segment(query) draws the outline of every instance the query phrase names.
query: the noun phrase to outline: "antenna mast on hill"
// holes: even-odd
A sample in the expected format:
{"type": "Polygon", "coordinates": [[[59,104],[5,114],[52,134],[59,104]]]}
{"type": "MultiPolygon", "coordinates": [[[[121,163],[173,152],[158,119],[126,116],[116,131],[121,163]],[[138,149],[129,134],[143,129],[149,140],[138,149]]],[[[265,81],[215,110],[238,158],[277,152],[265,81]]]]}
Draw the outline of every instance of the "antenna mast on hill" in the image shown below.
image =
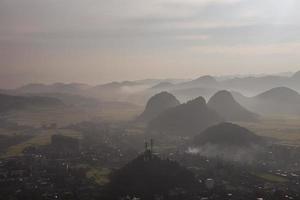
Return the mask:
{"type": "Polygon", "coordinates": [[[145,141],[145,153],[148,149],[148,143],[149,142],[145,141]]]}
{"type": "Polygon", "coordinates": [[[151,160],[153,155],[153,146],[154,142],[152,138],[150,141],[150,149],[149,148],[148,144],[149,146],[149,144],[146,140],[145,143],[145,147],[144,156],[144,160],[147,161],[151,160]]]}
{"type": "Polygon", "coordinates": [[[152,138],[150,141],[150,147],[151,155],[153,152],[153,148],[154,140],[152,138]]]}

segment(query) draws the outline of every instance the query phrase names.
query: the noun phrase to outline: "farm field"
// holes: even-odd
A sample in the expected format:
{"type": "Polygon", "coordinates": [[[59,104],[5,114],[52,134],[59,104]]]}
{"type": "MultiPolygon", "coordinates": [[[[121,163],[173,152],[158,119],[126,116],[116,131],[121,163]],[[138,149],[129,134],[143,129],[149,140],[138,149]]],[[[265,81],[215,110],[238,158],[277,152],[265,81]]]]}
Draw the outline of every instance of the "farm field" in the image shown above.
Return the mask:
{"type": "Polygon", "coordinates": [[[125,121],[133,119],[137,116],[142,112],[142,108],[138,107],[128,108],[125,107],[121,109],[114,109],[106,107],[85,108],[71,107],[64,107],[60,108],[34,108],[20,111],[16,111],[10,112],[2,117],[10,122],[16,123],[20,125],[25,125],[35,127],[39,127],[44,124],[45,125],[55,123],[59,127],[63,127],[68,125],[77,123],[85,121],[107,121],[111,122],[118,121],[125,121]]]}
{"type": "Polygon", "coordinates": [[[258,135],[274,139],[274,142],[287,145],[298,146],[300,145],[300,117],[286,117],[282,118],[278,117],[272,117],[268,118],[263,118],[258,122],[246,123],[242,123],[236,122],[240,125],[244,127],[249,129],[254,132],[258,135]]]}
{"type": "Polygon", "coordinates": [[[55,134],[60,134],[66,136],[78,138],[81,138],[81,134],[78,132],[72,130],[64,129],[60,129],[58,130],[41,130],[40,132],[29,139],[18,144],[10,146],[6,151],[2,153],[1,157],[9,157],[21,155],[23,151],[26,147],[35,146],[41,146],[50,144],[51,140],[51,136],[55,134]]]}

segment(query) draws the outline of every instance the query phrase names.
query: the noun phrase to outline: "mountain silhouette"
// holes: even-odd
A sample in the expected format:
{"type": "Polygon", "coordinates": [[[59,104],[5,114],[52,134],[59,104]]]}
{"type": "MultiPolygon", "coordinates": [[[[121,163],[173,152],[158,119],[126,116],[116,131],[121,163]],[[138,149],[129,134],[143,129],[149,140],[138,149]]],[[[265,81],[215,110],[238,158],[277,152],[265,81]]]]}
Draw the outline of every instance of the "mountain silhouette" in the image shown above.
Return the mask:
{"type": "Polygon", "coordinates": [[[139,120],[147,122],[158,116],[161,113],[169,108],[174,107],[180,104],[180,103],[176,98],[176,97],[171,94],[167,92],[162,92],[160,93],[155,95],[151,97],[148,101],[144,111],[138,118],[139,120]]]}
{"type": "Polygon", "coordinates": [[[295,72],[291,78],[293,79],[300,80],[300,71],[296,71],[298,72],[295,72]]]}
{"type": "Polygon", "coordinates": [[[227,123],[221,123],[217,125],[212,126],[208,128],[198,135],[195,136],[193,141],[196,146],[201,146],[207,144],[214,145],[218,145],[227,147],[238,146],[244,147],[248,147],[254,144],[260,144],[262,141],[261,137],[260,137],[256,135],[252,132],[247,129],[237,125],[230,123],[225,122],[227,123]]]}
{"type": "Polygon", "coordinates": [[[222,117],[226,120],[229,121],[254,121],[258,119],[258,115],[249,111],[238,103],[233,97],[231,93],[227,91],[223,90],[216,93],[216,94],[211,97],[208,103],[208,107],[214,110],[222,117]]]}
{"type": "Polygon", "coordinates": [[[208,88],[199,87],[195,88],[190,88],[180,89],[170,90],[180,101],[185,102],[191,99],[194,99],[200,96],[205,97],[203,98],[207,99],[212,96],[212,95],[218,91],[218,89],[214,88],[208,88]]]}
{"type": "Polygon", "coordinates": [[[130,162],[121,169],[116,171],[112,176],[111,181],[109,185],[109,199],[119,199],[127,196],[134,197],[142,199],[149,200],[155,199],[155,196],[162,196],[166,199],[171,199],[170,194],[172,192],[178,191],[179,188],[181,192],[188,194],[191,188],[199,188],[198,182],[194,176],[194,174],[178,164],[177,161],[163,160],[158,157],[153,155],[147,156],[146,152],[130,162]]]}
{"type": "Polygon", "coordinates": [[[289,88],[285,87],[277,87],[279,88],[274,88],[270,90],[260,94],[255,97],[254,98],[257,103],[258,107],[257,109],[261,110],[261,112],[271,113],[278,114],[300,114],[300,107],[299,109],[300,101],[300,94],[297,92],[289,88]]]}
{"type": "Polygon", "coordinates": [[[210,85],[217,84],[217,80],[213,77],[208,75],[204,76],[202,76],[190,82],[201,84],[210,85]]]}
{"type": "Polygon", "coordinates": [[[196,79],[189,81],[177,84],[174,87],[174,89],[178,89],[195,88],[203,87],[206,88],[215,88],[219,86],[219,82],[213,77],[208,75],[204,76],[202,76],[196,79]]]}
{"type": "Polygon", "coordinates": [[[162,113],[152,120],[150,122],[148,126],[148,130],[158,132],[185,136],[194,135],[200,132],[206,128],[214,124],[218,123],[222,121],[222,119],[216,112],[211,109],[207,107],[204,97],[199,97],[186,103],[172,108],[168,109],[162,113]]]}
{"type": "Polygon", "coordinates": [[[277,87],[264,92],[257,95],[253,97],[247,97],[239,95],[237,97],[238,102],[250,110],[263,115],[273,115],[284,114],[299,115],[300,113],[300,107],[299,109],[300,101],[300,94],[294,90],[291,89],[286,87],[277,87]]]}
{"type": "Polygon", "coordinates": [[[279,102],[286,101],[298,101],[300,98],[300,97],[299,93],[294,90],[291,89],[286,87],[276,87],[278,88],[274,88],[260,94],[255,97],[256,99],[267,100],[275,101],[279,102]]]}

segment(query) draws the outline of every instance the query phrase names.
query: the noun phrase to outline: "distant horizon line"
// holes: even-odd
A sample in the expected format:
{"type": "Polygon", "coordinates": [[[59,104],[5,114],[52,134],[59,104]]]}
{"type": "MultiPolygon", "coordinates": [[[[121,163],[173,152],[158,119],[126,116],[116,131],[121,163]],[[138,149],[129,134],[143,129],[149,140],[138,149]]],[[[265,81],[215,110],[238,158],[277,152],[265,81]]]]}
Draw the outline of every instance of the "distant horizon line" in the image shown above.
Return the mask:
{"type": "Polygon", "coordinates": [[[51,86],[51,85],[60,84],[70,85],[75,84],[80,84],[90,86],[92,87],[97,86],[104,85],[112,83],[136,82],[142,81],[153,80],[164,81],[171,80],[176,81],[174,80],[181,81],[187,81],[194,80],[198,78],[206,76],[210,76],[220,80],[224,79],[224,80],[228,79],[239,78],[256,77],[273,76],[277,76],[288,77],[300,71],[300,70],[294,72],[290,71],[286,71],[274,73],[254,73],[248,74],[250,73],[241,74],[243,73],[235,74],[214,75],[209,74],[205,74],[197,76],[193,78],[163,78],[156,77],[154,78],[129,79],[125,80],[115,80],[96,83],[89,83],[83,82],[77,81],[79,82],[73,81],[54,81],[46,82],[48,81],[42,82],[29,82],[21,84],[16,85],[18,86],[0,88],[0,89],[9,90],[17,89],[24,86],[37,84],[51,86]]]}

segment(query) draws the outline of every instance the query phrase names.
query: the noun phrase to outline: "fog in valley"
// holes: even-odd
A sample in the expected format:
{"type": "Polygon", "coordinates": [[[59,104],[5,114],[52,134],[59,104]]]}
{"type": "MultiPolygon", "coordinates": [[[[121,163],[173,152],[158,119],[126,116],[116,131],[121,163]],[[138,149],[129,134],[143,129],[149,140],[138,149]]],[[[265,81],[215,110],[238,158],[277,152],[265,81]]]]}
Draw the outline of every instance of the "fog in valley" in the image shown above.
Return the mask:
{"type": "Polygon", "coordinates": [[[300,4],[294,0],[281,1],[257,0],[156,0],[152,1],[136,0],[121,1],[35,0],[0,0],[0,200],[184,200],[300,200],[300,99],[299,34],[300,16],[298,12],[300,4]]]}

